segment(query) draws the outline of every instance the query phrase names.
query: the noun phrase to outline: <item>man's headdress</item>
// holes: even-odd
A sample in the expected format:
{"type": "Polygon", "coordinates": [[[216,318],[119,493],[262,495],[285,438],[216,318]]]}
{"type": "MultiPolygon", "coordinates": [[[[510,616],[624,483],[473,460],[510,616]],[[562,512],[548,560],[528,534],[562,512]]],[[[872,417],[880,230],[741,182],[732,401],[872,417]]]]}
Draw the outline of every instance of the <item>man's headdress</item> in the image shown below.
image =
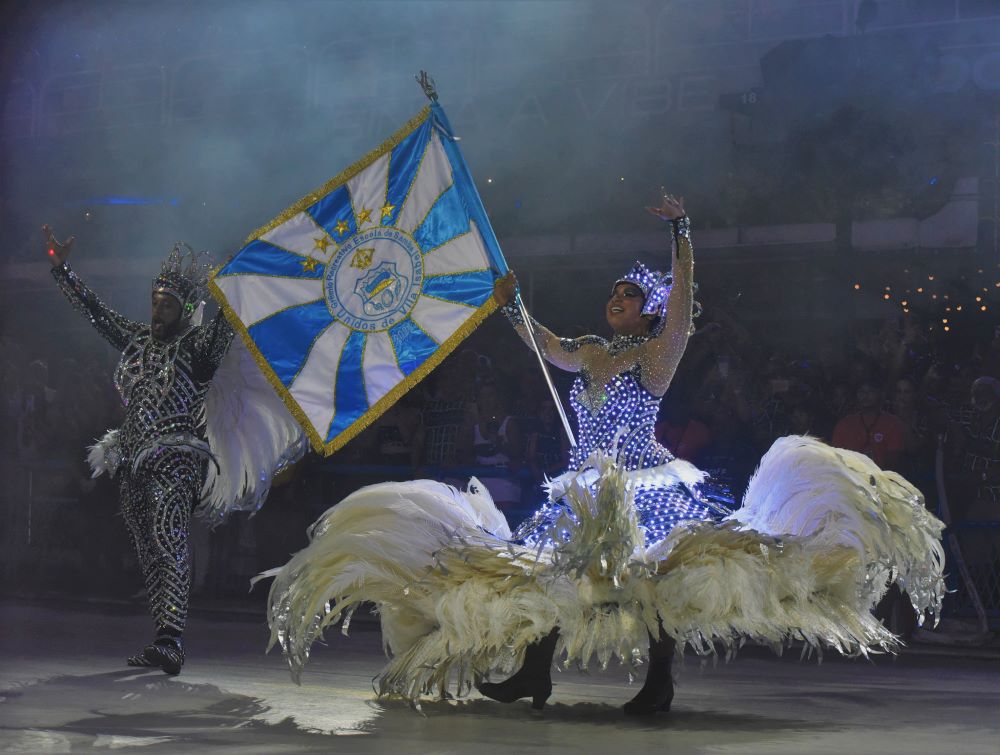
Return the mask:
{"type": "Polygon", "coordinates": [[[210,255],[206,252],[196,253],[188,244],[177,242],[163,263],[159,274],[152,283],[152,291],[170,294],[182,304],[182,318],[191,318],[206,295],[209,277],[212,268],[210,255]]]}

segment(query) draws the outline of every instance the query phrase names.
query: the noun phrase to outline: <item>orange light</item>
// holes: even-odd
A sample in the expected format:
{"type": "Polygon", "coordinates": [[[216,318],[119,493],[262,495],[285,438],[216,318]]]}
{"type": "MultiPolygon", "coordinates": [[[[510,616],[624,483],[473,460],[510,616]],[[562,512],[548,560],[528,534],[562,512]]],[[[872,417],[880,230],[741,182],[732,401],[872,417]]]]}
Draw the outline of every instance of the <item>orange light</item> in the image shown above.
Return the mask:
{"type": "Polygon", "coordinates": [[[956,307],[956,311],[962,311],[962,305],[957,305],[956,307]]]}
{"type": "Polygon", "coordinates": [[[945,332],[949,332],[950,331],[950,327],[948,326],[944,326],[943,329],[945,332]]]}
{"type": "Polygon", "coordinates": [[[916,289],[917,293],[923,293],[924,291],[923,287],[919,287],[916,289]]]}
{"type": "Polygon", "coordinates": [[[942,323],[944,324],[948,324],[949,321],[948,318],[942,318],[942,323]]]}
{"type": "Polygon", "coordinates": [[[904,307],[908,305],[908,301],[907,300],[903,300],[900,302],[903,307],[904,305],[904,307]]]}
{"type": "Polygon", "coordinates": [[[928,275],[928,279],[929,281],[933,281],[935,278],[935,276],[933,275],[928,275]]]}
{"type": "Polygon", "coordinates": [[[939,297],[938,296],[937,294],[932,294],[931,298],[935,300],[939,297]]]}
{"type": "Polygon", "coordinates": [[[852,287],[856,290],[860,290],[861,286],[861,284],[859,283],[855,283],[852,287]]]}
{"type": "Polygon", "coordinates": [[[887,285],[887,286],[884,287],[885,292],[886,291],[891,291],[891,287],[887,285]]]}
{"type": "Polygon", "coordinates": [[[891,297],[892,296],[888,293],[885,293],[883,296],[884,300],[889,300],[891,297]]]}
{"type": "Polygon", "coordinates": [[[980,308],[981,311],[987,311],[987,307],[986,305],[982,305],[980,308]]]}
{"type": "Polygon", "coordinates": [[[975,298],[976,302],[982,302],[982,297],[980,296],[976,296],[975,298]]]}
{"type": "Polygon", "coordinates": [[[905,313],[909,313],[909,309],[905,307],[903,309],[904,314],[905,313]]]}

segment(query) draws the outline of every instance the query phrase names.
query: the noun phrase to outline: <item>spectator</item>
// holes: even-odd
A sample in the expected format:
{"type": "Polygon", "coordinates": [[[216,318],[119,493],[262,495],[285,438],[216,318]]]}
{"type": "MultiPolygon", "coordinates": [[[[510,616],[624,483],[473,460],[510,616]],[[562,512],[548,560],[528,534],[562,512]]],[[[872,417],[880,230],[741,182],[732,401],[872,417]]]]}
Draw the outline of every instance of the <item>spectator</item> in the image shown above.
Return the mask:
{"type": "Polygon", "coordinates": [[[480,481],[489,491],[498,509],[507,510],[520,506],[521,486],[517,474],[523,464],[524,454],[522,436],[516,421],[509,413],[504,399],[496,386],[488,384],[480,388],[476,403],[477,411],[476,422],[466,426],[462,445],[466,462],[479,467],[489,467],[497,469],[497,476],[481,477],[480,481]]]}
{"type": "Polygon", "coordinates": [[[832,444],[838,447],[863,453],[884,469],[898,470],[903,456],[905,427],[898,417],[882,410],[883,392],[880,386],[870,380],[863,380],[856,390],[856,411],[838,420],[833,432],[832,444]]]}
{"type": "Polygon", "coordinates": [[[541,481],[545,476],[554,477],[565,471],[568,465],[569,444],[568,439],[559,419],[554,402],[550,399],[544,399],[539,407],[538,418],[534,429],[528,436],[526,455],[534,480],[541,481]]]}
{"type": "Polygon", "coordinates": [[[419,466],[419,449],[417,439],[421,421],[420,411],[414,403],[415,394],[411,393],[403,397],[382,415],[373,425],[366,437],[368,443],[361,461],[368,464],[377,464],[396,467],[406,466],[412,470],[419,466]]]}
{"type": "Polygon", "coordinates": [[[896,381],[888,409],[904,424],[904,440],[903,457],[899,471],[910,481],[919,486],[921,481],[928,479],[933,468],[933,459],[934,447],[926,415],[920,403],[918,390],[914,382],[907,378],[901,378],[896,381]]]}
{"type": "Polygon", "coordinates": [[[1000,519],[1000,380],[986,376],[974,380],[971,390],[971,410],[963,423],[953,425],[948,437],[951,460],[957,461],[949,478],[957,489],[952,496],[952,513],[956,518],[989,519],[1000,519]]]}
{"type": "Polygon", "coordinates": [[[712,434],[710,428],[704,423],[692,417],[688,403],[673,398],[669,398],[662,403],[661,414],[663,418],[655,427],[655,435],[658,441],[667,448],[674,456],[698,465],[702,452],[712,443],[712,434]]]}
{"type": "Polygon", "coordinates": [[[422,412],[423,424],[416,437],[418,457],[428,466],[449,468],[458,465],[457,446],[460,429],[475,419],[474,389],[477,362],[474,352],[467,350],[460,355],[456,355],[448,359],[434,371],[430,393],[423,402],[422,412]],[[472,354],[471,360],[463,354],[472,354]]]}

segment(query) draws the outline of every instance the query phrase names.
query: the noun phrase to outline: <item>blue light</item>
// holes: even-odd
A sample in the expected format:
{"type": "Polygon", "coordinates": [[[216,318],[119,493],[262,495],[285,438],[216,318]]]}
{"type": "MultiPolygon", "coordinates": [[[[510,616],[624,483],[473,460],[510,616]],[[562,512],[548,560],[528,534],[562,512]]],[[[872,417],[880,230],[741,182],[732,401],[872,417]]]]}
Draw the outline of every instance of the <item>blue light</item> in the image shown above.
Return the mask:
{"type": "Polygon", "coordinates": [[[144,197],[121,195],[108,195],[71,201],[65,204],[73,206],[111,206],[115,205],[130,206],[142,206],[165,205],[177,206],[180,200],[175,197],[144,197]]]}
{"type": "Polygon", "coordinates": [[[933,186],[937,184],[939,180],[937,176],[933,176],[929,179],[929,183],[932,187],[933,186]]]}

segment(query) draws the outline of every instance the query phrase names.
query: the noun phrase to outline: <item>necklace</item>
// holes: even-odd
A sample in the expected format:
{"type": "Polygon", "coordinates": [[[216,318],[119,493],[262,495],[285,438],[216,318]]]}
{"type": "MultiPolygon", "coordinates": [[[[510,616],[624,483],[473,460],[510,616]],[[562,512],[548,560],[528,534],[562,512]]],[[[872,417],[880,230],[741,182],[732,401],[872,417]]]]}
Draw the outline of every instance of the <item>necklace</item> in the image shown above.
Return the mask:
{"type": "Polygon", "coordinates": [[[876,414],[873,422],[870,425],[865,421],[864,412],[859,412],[858,416],[866,435],[865,444],[865,448],[868,448],[872,442],[872,435],[874,430],[877,425],[882,413],[880,409],[876,414]]]}
{"type": "Polygon", "coordinates": [[[648,341],[653,336],[649,335],[638,335],[616,334],[608,346],[608,352],[612,357],[630,348],[648,341]]]}

